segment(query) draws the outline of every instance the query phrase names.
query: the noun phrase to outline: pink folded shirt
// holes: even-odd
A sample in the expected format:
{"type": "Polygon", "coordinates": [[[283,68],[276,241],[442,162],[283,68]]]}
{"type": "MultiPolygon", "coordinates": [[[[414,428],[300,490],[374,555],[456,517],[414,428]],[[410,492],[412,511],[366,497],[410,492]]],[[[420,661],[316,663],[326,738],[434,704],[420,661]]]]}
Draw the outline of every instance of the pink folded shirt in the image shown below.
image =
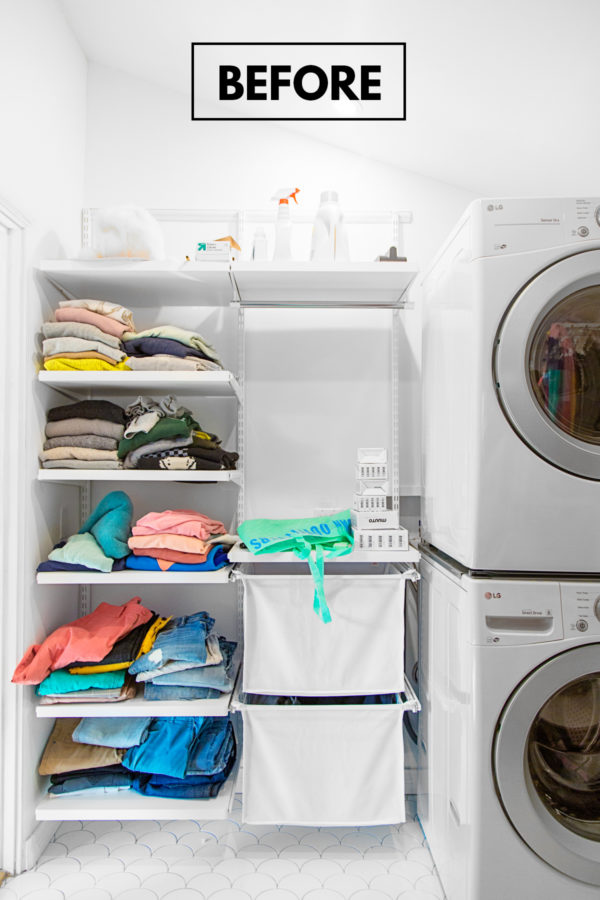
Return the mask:
{"type": "Polygon", "coordinates": [[[136,536],[160,533],[167,533],[192,536],[206,541],[211,535],[225,533],[226,529],[223,523],[212,519],[198,512],[189,510],[166,510],[161,512],[151,512],[139,519],[132,529],[132,533],[136,536]]]}
{"type": "Polygon", "coordinates": [[[179,551],[184,553],[203,554],[207,554],[211,548],[210,544],[203,540],[185,535],[169,533],[156,533],[151,535],[139,536],[133,536],[128,539],[128,546],[133,550],[156,549],[167,549],[179,551]]]}
{"type": "Polygon", "coordinates": [[[128,326],[113,319],[107,316],[93,312],[89,310],[80,308],[60,308],[55,311],[55,320],[58,322],[62,321],[69,322],[80,322],[90,324],[95,326],[104,332],[112,335],[120,339],[123,333],[128,330],[128,326]]]}
{"type": "Polygon", "coordinates": [[[153,612],[141,605],[141,597],[135,597],[123,605],[115,605],[103,602],[90,614],[60,627],[50,634],[41,644],[35,644],[28,648],[13,674],[12,682],[26,684],[38,684],[54,670],[65,667],[75,661],[97,662],[103,659],[118,640],[126,635],[134,628],[150,620],[153,612]]]}

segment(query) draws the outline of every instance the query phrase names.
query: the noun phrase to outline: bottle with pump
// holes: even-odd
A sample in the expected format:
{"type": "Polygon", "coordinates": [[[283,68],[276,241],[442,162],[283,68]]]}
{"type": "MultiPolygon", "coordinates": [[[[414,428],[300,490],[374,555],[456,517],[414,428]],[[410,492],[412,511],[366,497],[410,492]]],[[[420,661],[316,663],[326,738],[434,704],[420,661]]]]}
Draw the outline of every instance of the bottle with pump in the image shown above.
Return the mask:
{"type": "Polygon", "coordinates": [[[349,261],[349,251],[346,230],[344,226],[343,218],[336,191],[325,191],[321,193],[319,207],[313,229],[311,249],[311,260],[317,262],[349,261]]]}
{"type": "Polygon", "coordinates": [[[299,188],[291,189],[287,188],[278,190],[271,199],[278,201],[278,211],[275,229],[275,237],[274,260],[287,260],[291,259],[291,223],[289,205],[289,199],[292,197],[297,204],[297,195],[300,189],[299,188]]]}

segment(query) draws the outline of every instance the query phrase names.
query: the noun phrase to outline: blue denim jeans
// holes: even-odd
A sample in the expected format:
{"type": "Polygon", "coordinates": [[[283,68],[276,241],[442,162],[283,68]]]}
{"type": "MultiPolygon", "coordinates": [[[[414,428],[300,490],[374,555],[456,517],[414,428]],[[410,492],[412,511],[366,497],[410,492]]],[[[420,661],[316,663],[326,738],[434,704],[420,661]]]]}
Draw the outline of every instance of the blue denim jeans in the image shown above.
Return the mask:
{"type": "Polygon", "coordinates": [[[150,670],[161,666],[169,660],[187,660],[204,664],[206,660],[206,637],[214,625],[214,619],[209,616],[207,612],[202,611],[192,615],[178,617],[172,620],[158,635],[151,650],[134,661],[128,670],[132,674],[150,670]]]}
{"type": "Polygon", "coordinates": [[[130,787],[134,776],[129,771],[118,764],[82,771],[81,770],[52,775],[49,793],[56,794],[61,794],[101,787],[130,787]]]}
{"type": "Polygon", "coordinates": [[[183,778],[173,778],[166,776],[136,774],[133,778],[132,788],[141,794],[171,798],[192,799],[205,799],[217,796],[232,769],[237,755],[232,733],[232,739],[229,747],[229,751],[222,770],[211,775],[189,775],[183,778]]]}
{"type": "Polygon", "coordinates": [[[129,748],[139,745],[146,737],[152,718],[148,717],[131,717],[93,718],[83,718],[73,733],[73,738],[75,742],[118,748],[129,748]]]}
{"type": "Polygon", "coordinates": [[[163,675],[158,675],[151,680],[154,685],[172,685],[184,687],[209,688],[222,692],[228,692],[232,690],[233,684],[231,665],[233,654],[237,646],[236,642],[227,641],[223,638],[219,638],[219,643],[223,657],[222,663],[209,666],[199,666],[163,675]]]}
{"type": "Polygon", "coordinates": [[[133,771],[164,775],[182,779],[186,772],[190,748],[192,747],[204,721],[203,717],[162,717],[153,719],[149,728],[147,738],[141,745],[129,749],[122,761],[123,766],[133,771]]]}
{"type": "Polygon", "coordinates": [[[202,775],[211,776],[223,770],[232,752],[234,745],[233,726],[227,717],[206,717],[199,734],[190,750],[186,772],[188,776],[202,775]]]}

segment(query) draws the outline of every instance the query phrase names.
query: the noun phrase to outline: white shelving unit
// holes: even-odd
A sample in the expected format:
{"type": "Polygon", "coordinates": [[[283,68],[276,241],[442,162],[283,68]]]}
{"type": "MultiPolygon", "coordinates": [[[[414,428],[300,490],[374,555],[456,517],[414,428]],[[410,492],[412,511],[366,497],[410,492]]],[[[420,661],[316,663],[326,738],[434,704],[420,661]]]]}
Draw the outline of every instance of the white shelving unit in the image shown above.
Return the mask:
{"type": "MultiPolygon", "coordinates": [[[[410,547],[407,551],[393,550],[379,551],[353,550],[350,554],[334,558],[329,561],[325,559],[325,565],[329,562],[336,564],[383,563],[387,562],[416,563],[420,558],[420,553],[416,548],[410,547]]],[[[229,558],[233,563],[276,564],[298,564],[299,560],[292,552],[266,553],[256,555],[236,544],[229,553],[229,558]]]]}
{"type": "Polygon", "coordinates": [[[162,584],[171,585],[200,584],[206,585],[227,584],[230,580],[230,574],[233,567],[229,565],[215,571],[197,572],[146,571],[129,569],[107,573],[97,572],[75,572],[71,571],[59,572],[38,572],[36,578],[37,584],[50,585],[102,585],[106,586],[115,585],[162,584]]]}
{"type": "Polygon", "coordinates": [[[132,483],[137,482],[152,482],[159,483],[180,482],[203,483],[227,483],[240,484],[242,477],[240,470],[155,470],[133,469],[81,469],[55,468],[53,469],[39,469],[38,474],[38,480],[46,482],[65,483],[81,483],[95,481],[106,481],[132,483]]]}
{"type": "Polygon", "coordinates": [[[40,821],[107,820],[186,820],[193,819],[216,820],[228,818],[236,786],[237,773],[236,766],[222,787],[217,797],[203,800],[183,799],[170,799],[142,795],[130,789],[116,792],[104,793],[87,792],[78,794],[48,795],[37,804],[36,819],[40,821]]]}
{"type": "Polygon", "coordinates": [[[185,396],[210,397],[233,397],[241,401],[241,389],[235,377],[228,371],[191,372],[129,371],[104,372],[100,371],[79,372],[59,371],[39,371],[38,378],[40,383],[65,391],[82,392],[93,391],[130,394],[150,391],[173,392],[185,396]]]}
{"type": "MultiPolygon", "coordinates": [[[[404,262],[368,262],[341,264],[281,263],[191,263],[114,260],[66,261],[42,261],[37,273],[65,297],[91,297],[129,305],[157,306],[163,316],[166,303],[191,306],[238,306],[238,326],[241,331],[238,379],[230,372],[39,372],[38,381],[69,396],[161,392],[191,397],[234,398],[238,403],[238,443],[242,456],[244,447],[244,308],[314,307],[383,309],[392,310],[392,371],[397,363],[400,310],[408,306],[408,290],[417,273],[412,266],[404,262]]],[[[37,805],[37,820],[227,818],[240,764],[241,742],[234,771],[215,800],[195,801],[146,797],[129,790],[116,793],[97,792],[47,797],[37,805]]],[[[195,471],[40,469],[39,481],[81,485],[82,509],[88,501],[90,482],[215,483],[239,485],[238,514],[243,513],[244,470],[195,471]]],[[[72,716],[229,715],[232,694],[210,701],[143,701],[143,697],[118,703],[37,705],[36,716],[47,719],[72,716]]],[[[213,573],[183,573],[126,571],[110,573],[74,572],[38,573],[36,582],[41,585],[79,585],[84,599],[93,585],[159,584],[164,585],[217,585],[231,582],[232,565],[213,573]]],[[[351,574],[353,564],[396,562],[411,565],[419,560],[419,552],[411,547],[407,551],[377,552],[358,551],[331,561],[348,565],[351,574]]],[[[231,563],[299,563],[293,553],[273,554],[257,557],[237,545],[230,553],[231,563]]],[[[397,472],[399,419],[398,386],[394,380],[391,417],[393,438],[392,471],[397,472]]],[[[412,216],[405,214],[376,214],[364,221],[393,224],[395,239],[403,222],[409,222],[412,216]]],[[[259,217],[228,211],[226,216],[237,216],[240,234],[259,217]]],[[[182,221],[212,221],[214,212],[188,211],[182,221]]],[[[93,210],[84,210],[84,235],[87,239],[93,227],[93,210]]],[[[162,220],[178,220],[172,211],[150,211],[162,220]]],[[[391,488],[397,506],[399,494],[398,476],[394,475],[391,488]]],[[[241,643],[236,654],[236,685],[240,680],[241,643]]]]}
{"type": "Polygon", "coordinates": [[[99,259],[90,261],[67,260],[45,260],[39,264],[37,271],[67,297],[79,298],[87,297],[119,303],[126,306],[138,303],[142,297],[144,304],[162,306],[166,303],[214,306],[229,305],[232,301],[234,290],[231,278],[229,263],[213,262],[200,263],[169,261],[139,261],[123,259],[99,259]]]}
{"type": "Polygon", "coordinates": [[[417,273],[413,267],[403,262],[323,263],[302,263],[274,262],[268,263],[234,262],[231,268],[240,303],[244,306],[278,307],[283,306],[316,307],[320,306],[343,307],[372,306],[376,307],[397,308],[406,305],[406,292],[417,273]]]}

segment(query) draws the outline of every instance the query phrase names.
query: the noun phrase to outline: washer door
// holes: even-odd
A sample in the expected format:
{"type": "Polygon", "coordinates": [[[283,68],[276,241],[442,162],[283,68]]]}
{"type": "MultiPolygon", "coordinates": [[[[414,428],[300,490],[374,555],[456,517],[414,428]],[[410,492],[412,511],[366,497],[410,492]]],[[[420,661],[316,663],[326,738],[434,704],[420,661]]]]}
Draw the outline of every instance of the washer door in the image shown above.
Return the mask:
{"type": "Polygon", "coordinates": [[[600,481],[600,250],[590,250],[561,260],[534,277],[514,299],[498,331],[494,355],[494,375],[498,394],[503,411],[519,437],[534,451],[550,463],[572,474],[600,481]]]}
{"type": "Polygon", "coordinates": [[[600,885],[600,644],[588,644],[555,656],[532,672],[518,687],[505,705],[497,724],[493,750],[493,769],[497,792],[506,814],[519,835],[534,852],[550,865],[572,878],[594,885],[600,885]]]}

